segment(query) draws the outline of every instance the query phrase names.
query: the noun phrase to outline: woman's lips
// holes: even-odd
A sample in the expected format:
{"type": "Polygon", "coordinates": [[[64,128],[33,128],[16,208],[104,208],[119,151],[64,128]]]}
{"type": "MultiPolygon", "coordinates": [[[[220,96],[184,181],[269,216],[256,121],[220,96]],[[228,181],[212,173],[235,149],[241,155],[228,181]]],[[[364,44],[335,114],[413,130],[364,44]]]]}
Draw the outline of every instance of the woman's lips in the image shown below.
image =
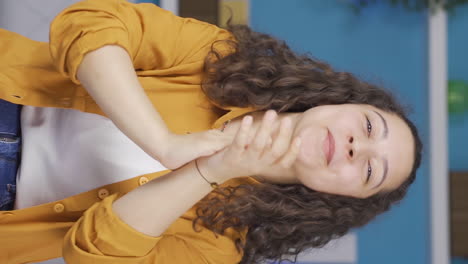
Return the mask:
{"type": "Polygon", "coordinates": [[[327,164],[328,166],[333,158],[333,157],[335,150],[335,141],[333,136],[329,130],[327,128],[327,132],[328,132],[323,144],[323,148],[325,156],[327,161],[327,164]]]}

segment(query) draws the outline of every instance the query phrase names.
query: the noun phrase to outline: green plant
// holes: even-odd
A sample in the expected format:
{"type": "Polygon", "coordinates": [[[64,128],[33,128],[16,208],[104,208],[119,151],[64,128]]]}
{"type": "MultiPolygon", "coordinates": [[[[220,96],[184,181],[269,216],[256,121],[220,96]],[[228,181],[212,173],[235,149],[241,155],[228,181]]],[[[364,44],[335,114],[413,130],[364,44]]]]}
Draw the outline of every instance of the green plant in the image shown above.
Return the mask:
{"type": "Polygon", "coordinates": [[[450,114],[459,114],[468,111],[468,83],[462,80],[450,80],[448,83],[448,109],[450,114]]]}

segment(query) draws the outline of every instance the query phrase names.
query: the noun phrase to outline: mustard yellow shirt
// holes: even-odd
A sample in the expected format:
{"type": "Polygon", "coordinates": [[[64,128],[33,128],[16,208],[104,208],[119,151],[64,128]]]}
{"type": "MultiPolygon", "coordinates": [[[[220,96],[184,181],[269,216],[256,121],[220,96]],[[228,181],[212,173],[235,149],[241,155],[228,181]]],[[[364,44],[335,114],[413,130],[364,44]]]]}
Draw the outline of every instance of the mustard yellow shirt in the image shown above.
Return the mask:
{"type": "MultiPolygon", "coordinates": [[[[52,23],[50,33],[50,43],[33,41],[15,33],[0,29],[0,98],[18,104],[45,107],[69,108],[104,115],[100,109],[76,78],[76,71],[84,55],[88,52],[110,44],[120,45],[131,55],[140,83],[170,129],[176,133],[194,132],[219,127],[224,122],[244,114],[254,109],[226,108],[215,112],[216,106],[208,100],[201,90],[202,70],[204,59],[214,41],[233,38],[228,31],[194,19],[178,17],[152,4],[133,4],[123,0],[90,0],[78,3],[61,12],[52,23]]],[[[68,263],[77,264],[176,263],[237,263],[243,257],[236,251],[234,241],[240,236],[232,232],[217,237],[208,229],[196,233],[192,228],[192,221],[195,216],[193,208],[178,219],[159,237],[150,237],[136,231],[124,223],[113,213],[111,205],[114,200],[146,182],[169,172],[163,171],[104,186],[58,201],[19,210],[0,211],[0,263],[5,264],[35,262],[63,256],[68,263]]],[[[255,182],[249,178],[232,180],[225,184],[236,185],[242,182],[255,182]]],[[[153,203],[166,202],[148,200],[140,203],[153,203]]]]}

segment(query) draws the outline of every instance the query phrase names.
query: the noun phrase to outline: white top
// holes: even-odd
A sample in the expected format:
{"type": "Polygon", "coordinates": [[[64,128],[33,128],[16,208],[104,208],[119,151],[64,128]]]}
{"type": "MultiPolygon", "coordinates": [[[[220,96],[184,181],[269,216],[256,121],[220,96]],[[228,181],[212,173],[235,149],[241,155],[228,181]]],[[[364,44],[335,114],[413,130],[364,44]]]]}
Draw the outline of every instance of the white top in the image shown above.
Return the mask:
{"type": "Polygon", "coordinates": [[[148,155],[127,137],[108,119],[102,116],[68,109],[44,108],[24,106],[21,115],[22,137],[22,149],[21,164],[17,174],[17,191],[15,209],[25,208],[62,199],[105,185],[129,179],[144,174],[166,170],[159,162],[148,155]]]}

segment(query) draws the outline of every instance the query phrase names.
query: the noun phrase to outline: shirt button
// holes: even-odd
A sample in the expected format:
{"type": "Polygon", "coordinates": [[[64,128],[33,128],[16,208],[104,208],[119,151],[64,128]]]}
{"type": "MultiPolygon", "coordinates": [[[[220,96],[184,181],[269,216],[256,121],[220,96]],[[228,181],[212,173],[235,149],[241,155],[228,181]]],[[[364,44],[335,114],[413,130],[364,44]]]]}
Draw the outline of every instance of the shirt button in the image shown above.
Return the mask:
{"type": "Polygon", "coordinates": [[[145,184],[150,180],[148,178],[143,176],[144,177],[140,177],[139,180],[139,184],[140,186],[145,184]]]}
{"type": "Polygon", "coordinates": [[[65,207],[62,203],[58,203],[54,205],[54,208],[53,208],[56,213],[60,213],[64,211],[65,207]]]}
{"type": "Polygon", "coordinates": [[[0,220],[2,220],[10,216],[11,216],[15,215],[11,212],[0,212],[0,220]]]}
{"type": "Polygon", "coordinates": [[[108,195],[109,197],[109,191],[106,189],[100,189],[98,192],[98,197],[101,199],[103,199],[107,197],[108,195]]]}

